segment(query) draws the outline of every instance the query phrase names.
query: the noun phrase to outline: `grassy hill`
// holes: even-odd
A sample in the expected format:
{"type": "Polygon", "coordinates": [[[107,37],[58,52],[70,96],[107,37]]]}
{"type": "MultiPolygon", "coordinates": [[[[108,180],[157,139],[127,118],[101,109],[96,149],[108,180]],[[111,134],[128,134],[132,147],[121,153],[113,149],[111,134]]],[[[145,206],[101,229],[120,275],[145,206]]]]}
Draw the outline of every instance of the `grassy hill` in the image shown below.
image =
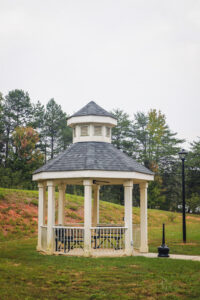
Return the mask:
{"type": "MultiPolygon", "coordinates": [[[[38,195],[38,191],[31,191],[11,189],[6,189],[0,188],[0,225],[2,229],[0,232],[0,241],[6,241],[16,239],[32,237],[37,236],[37,215],[38,195]]],[[[182,215],[179,213],[150,209],[148,211],[149,238],[150,250],[156,252],[158,247],[161,243],[162,223],[166,223],[166,242],[169,246],[172,253],[195,254],[200,256],[200,216],[191,214],[187,215],[187,243],[185,246],[182,242],[182,215]]],[[[66,194],[66,209],[65,214],[67,223],[83,223],[83,197],[74,195],[66,194]]],[[[121,223],[124,215],[124,207],[116,204],[100,201],[100,223],[121,223]]],[[[133,223],[140,224],[140,209],[134,206],[133,211],[133,223]]],[[[56,198],[58,197],[58,193],[56,193],[56,198]]]]}

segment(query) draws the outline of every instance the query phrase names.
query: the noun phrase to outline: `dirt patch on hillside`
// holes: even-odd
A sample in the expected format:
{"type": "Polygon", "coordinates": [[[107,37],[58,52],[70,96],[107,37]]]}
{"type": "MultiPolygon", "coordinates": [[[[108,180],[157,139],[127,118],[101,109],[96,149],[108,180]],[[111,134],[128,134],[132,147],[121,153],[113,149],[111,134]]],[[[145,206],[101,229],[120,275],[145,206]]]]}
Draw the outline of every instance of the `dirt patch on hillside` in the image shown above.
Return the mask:
{"type": "Polygon", "coordinates": [[[200,216],[195,216],[197,217],[191,216],[186,216],[186,219],[196,220],[194,221],[199,220],[200,222],[200,216]]]}
{"type": "Polygon", "coordinates": [[[2,203],[1,201],[0,206],[0,223],[2,230],[2,232],[0,238],[8,237],[10,235],[14,235],[17,239],[17,237],[21,237],[22,235],[29,236],[35,235],[37,232],[37,208],[36,206],[31,204],[17,203],[18,204],[12,203],[2,203]]]}
{"type": "MultiPolygon", "coordinates": [[[[0,202],[0,225],[1,227],[0,240],[5,239],[14,238],[18,238],[26,236],[29,237],[33,236],[37,234],[38,210],[37,206],[33,204],[28,204],[26,199],[26,203],[17,201],[19,202],[14,203],[12,198],[12,201],[0,202]]],[[[79,223],[83,223],[84,217],[84,210],[82,206],[75,211],[72,209],[66,208],[65,215],[65,223],[69,223],[73,224],[79,223]]],[[[56,209],[56,215],[57,213],[57,207],[56,209]]]]}

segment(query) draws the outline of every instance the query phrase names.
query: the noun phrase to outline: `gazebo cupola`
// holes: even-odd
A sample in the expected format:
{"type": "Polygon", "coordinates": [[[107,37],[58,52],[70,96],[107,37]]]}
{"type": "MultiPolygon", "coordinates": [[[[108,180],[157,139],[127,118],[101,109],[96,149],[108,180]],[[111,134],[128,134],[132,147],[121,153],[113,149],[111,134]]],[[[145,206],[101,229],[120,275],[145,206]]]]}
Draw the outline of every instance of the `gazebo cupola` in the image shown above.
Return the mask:
{"type": "Polygon", "coordinates": [[[68,119],[68,126],[72,127],[73,131],[73,143],[80,142],[90,142],[94,141],[99,142],[104,142],[111,143],[111,128],[117,125],[117,121],[115,117],[110,113],[106,111],[95,103],[96,102],[92,101],[85,106],[80,110],[69,118],[68,119]]]}
{"type": "Polygon", "coordinates": [[[148,169],[115,147],[111,142],[111,132],[113,127],[117,125],[117,121],[115,117],[92,101],[68,119],[68,125],[72,127],[73,131],[73,142],[68,148],[33,173],[33,180],[38,181],[39,192],[38,213],[38,241],[37,250],[51,254],[56,253],[68,255],[83,255],[88,256],[107,255],[112,256],[131,255],[135,254],[133,250],[137,248],[142,252],[148,252],[147,217],[147,194],[148,182],[154,179],[153,173],[148,169]],[[119,185],[123,186],[124,192],[124,219],[122,223],[118,224],[102,224],[99,214],[99,206],[100,188],[104,185],[119,185]],[[84,185],[84,224],[69,224],[68,219],[65,213],[66,194],[65,193],[67,185],[84,185]],[[132,192],[135,184],[139,185],[140,193],[140,243],[138,246],[136,236],[137,236],[136,227],[133,227],[132,212],[132,192]],[[58,190],[58,199],[57,201],[55,195],[56,187],[58,190]],[[46,189],[48,193],[47,198],[46,189]]]}

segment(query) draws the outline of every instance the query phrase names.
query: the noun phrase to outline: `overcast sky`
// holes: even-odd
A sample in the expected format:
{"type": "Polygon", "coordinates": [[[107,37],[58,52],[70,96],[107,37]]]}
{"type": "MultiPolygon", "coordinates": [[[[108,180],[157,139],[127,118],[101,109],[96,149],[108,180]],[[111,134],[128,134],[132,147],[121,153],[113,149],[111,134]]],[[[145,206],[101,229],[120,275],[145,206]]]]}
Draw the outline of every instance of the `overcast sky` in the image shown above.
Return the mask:
{"type": "Polygon", "coordinates": [[[35,103],[38,99],[45,105],[50,98],[55,98],[66,113],[71,114],[92,100],[96,101],[99,105],[108,110],[119,108],[132,115],[138,111],[147,111],[152,108],[160,109],[167,116],[167,122],[172,130],[178,133],[179,137],[186,138],[188,142],[197,139],[200,134],[200,0],[194,0],[65,0],[59,0],[55,1],[47,0],[0,0],[0,90],[4,95],[10,90],[18,88],[29,92],[31,98],[35,103]]]}

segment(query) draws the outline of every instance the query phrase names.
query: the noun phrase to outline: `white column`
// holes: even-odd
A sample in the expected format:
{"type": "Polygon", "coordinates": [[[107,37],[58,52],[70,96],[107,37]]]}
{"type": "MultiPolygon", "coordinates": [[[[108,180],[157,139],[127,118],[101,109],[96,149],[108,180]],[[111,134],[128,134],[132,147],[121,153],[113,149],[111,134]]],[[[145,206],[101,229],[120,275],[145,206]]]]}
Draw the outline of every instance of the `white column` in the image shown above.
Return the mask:
{"type": "Polygon", "coordinates": [[[100,193],[100,186],[98,186],[97,193],[97,224],[99,224],[99,207],[100,193]]]}
{"type": "Polygon", "coordinates": [[[45,223],[46,209],[46,184],[44,183],[38,183],[39,192],[38,193],[39,196],[38,201],[38,239],[37,250],[41,250],[42,248],[42,230],[41,225],[42,227],[45,223]]]}
{"type": "Polygon", "coordinates": [[[99,185],[95,185],[94,188],[94,200],[92,210],[92,220],[93,226],[96,226],[99,222],[99,193],[100,187],[99,185]]]}
{"type": "Polygon", "coordinates": [[[147,193],[148,183],[146,182],[140,184],[140,231],[141,239],[140,248],[140,252],[147,253],[148,251],[148,237],[147,212],[147,193]]]}
{"type": "Polygon", "coordinates": [[[128,255],[132,255],[133,251],[133,247],[132,230],[132,198],[133,182],[132,180],[128,180],[124,182],[124,196],[125,214],[125,227],[127,227],[126,231],[125,232],[125,253],[128,255]]]}
{"type": "Polygon", "coordinates": [[[58,224],[60,225],[64,225],[65,219],[65,195],[66,185],[62,183],[58,185],[59,194],[58,201],[58,224]]]}
{"type": "Polygon", "coordinates": [[[47,211],[47,202],[46,187],[46,182],[44,183],[43,196],[43,225],[46,225],[47,211]]]}
{"type": "Polygon", "coordinates": [[[91,252],[91,218],[92,200],[92,187],[93,181],[91,180],[85,180],[83,181],[84,189],[84,254],[85,256],[89,256],[91,252]]]}
{"type": "Polygon", "coordinates": [[[47,252],[52,253],[53,253],[54,249],[53,250],[54,244],[53,238],[54,236],[53,231],[53,227],[55,224],[55,183],[52,181],[47,181],[48,193],[48,210],[47,229],[47,252]]]}

